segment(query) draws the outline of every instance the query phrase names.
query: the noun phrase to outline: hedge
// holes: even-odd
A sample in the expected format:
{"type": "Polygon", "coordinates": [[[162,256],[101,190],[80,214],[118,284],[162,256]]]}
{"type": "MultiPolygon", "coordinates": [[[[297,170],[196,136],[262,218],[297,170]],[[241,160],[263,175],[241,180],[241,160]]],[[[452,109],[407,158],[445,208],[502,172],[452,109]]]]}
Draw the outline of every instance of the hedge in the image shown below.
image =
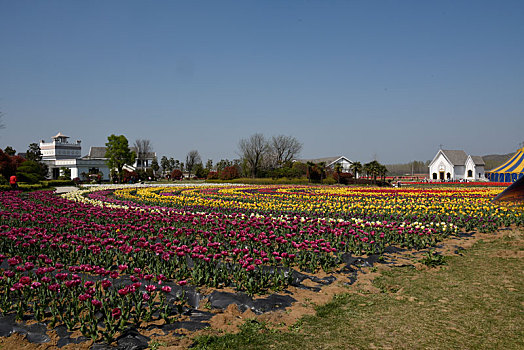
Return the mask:
{"type": "Polygon", "coordinates": [[[67,186],[74,186],[75,184],[76,183],[72,180],[48,180],[46,181],[42,181],[42,184],[46,187],[67,186]]]}

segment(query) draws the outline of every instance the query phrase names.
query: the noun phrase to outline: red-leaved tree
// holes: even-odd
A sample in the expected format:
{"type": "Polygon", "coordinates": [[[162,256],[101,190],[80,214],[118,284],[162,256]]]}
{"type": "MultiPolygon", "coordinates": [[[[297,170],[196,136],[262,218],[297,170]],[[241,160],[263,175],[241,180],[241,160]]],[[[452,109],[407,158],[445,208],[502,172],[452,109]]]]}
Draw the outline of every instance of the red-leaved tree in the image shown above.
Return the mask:
{"type": "Polygon", "coordinates": [[[231,166],[224,168],[219,174],[219,178],[222,180],[230,180],[241,177],[240,176],[237,167],[233,166],[231,166]]]}
{"type": "Polygon", "coordinates": [[[19,156],[10,156],[0,149],[0,173],[3,177],[7,179],[11,176],[16,174],[17,168],[26,160],[19,156]]]}
{"type": "Polygon", "coordinates": [[[179,180],[181,179],[183,175],[182,171],[178,170],[180,169],[176,169],[171,172],[171,178],[175,180],[179,180]]]}

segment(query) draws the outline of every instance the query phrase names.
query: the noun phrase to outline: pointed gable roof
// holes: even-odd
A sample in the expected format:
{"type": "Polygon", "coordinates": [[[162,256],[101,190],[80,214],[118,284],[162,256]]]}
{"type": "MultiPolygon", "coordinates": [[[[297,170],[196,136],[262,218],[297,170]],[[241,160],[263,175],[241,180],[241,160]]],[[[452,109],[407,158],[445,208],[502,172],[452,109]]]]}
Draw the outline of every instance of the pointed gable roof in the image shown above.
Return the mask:
{"type": "Polygon", "coordinates": [[[471,158],[474,164],[480,166],[486,165],[485,164],[485,163],[482,157],[480,156],[471,156],[471,158]]]}
{"type": "Polygon", "coordinates": [[[53,139],[60,138],[68,138],[70,137],[63,134],[60,132],[58,132],[58,134],[52,137],[53,139]]]}
{"type": "Polygon", "coordinates": [[[325,163],[327,167],[331,166],[332,165],[338,161],[342,159],[345,160],[350,163],[354,163],[351,160],[344,156],[337,156],[333,157],[328,157],[312,159],[303,159],[295,160],[302,163],[312,162],[317,164],[323,162],[325,163]]]}
{"type": "Polygon", "coordinates": [[[94,146],[90,147],[89,154],[83,158],[94,159],[99,159],[106,158],[105,155],[106,151],[106,147],[92,147],[94,146]]]}
{"type": "Polygon", "coordinates": [[[452,164],[455,166],[461,166],[465,165],[468,156],[467,155],[465,151],[461,150],[440,150],[443,154],[450,162],[452,164]]]}
{"type": "Polygon", "coordinates": [[[300,159],[297,161],[304,163],[310,162],[315,163],[325,162],[327,164],[331,163],[339,159],[340,157],[341,156],[338,156],[334,157],[329,157],[310,159],[300,159]]]}

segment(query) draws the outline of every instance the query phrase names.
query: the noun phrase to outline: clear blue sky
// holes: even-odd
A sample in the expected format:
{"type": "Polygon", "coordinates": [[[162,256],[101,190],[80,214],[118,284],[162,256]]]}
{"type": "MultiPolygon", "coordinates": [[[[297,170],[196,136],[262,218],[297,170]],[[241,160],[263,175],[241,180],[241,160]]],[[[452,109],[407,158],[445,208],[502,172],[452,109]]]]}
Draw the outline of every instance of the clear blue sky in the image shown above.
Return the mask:
{"type": "Polygon", "coordinates": [[[150,139],[157,154],[183,160],[190,149],[198,149],[203,159],[237,158],[237,141],[259,131],[267,136],[282,134],[294,136],[304,144],[302,158],[344,155],[353,160],[368,162],[375,156],[382,163],[393,163],[432,159],[441,143],[447,149],[462,149],[473,155],[512,153],[524,138],[524,1],[378,1],[278,0],[198,1],[72,1],[48,1],[0,0],[0,108],[6,128],[0,131],[0,148],[9,145],[24,152],[30,143],[49,138],[59,131],[82,141],[84,155],[90,146],[103,146],[110,134],[124,134],[131,143],[138,138],[150,139]]]}

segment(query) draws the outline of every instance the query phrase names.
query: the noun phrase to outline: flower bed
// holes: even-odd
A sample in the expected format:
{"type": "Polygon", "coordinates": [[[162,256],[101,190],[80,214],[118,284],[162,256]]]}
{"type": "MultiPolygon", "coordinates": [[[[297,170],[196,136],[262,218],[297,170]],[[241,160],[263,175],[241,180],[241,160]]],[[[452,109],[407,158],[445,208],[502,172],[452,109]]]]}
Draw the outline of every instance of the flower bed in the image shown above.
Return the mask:
{"type": "Polygon", "coordinates": [[[522,209],[494,205],[489,202],[500,190],[491,188],[387,189],[305,186],[186,186],[182,187],[106,187],[74,192],[60,197],[48,192],[21,193],[17,192],[0,192],[0,257],[2,272],[0,279],[0,309],[3,314],[16,313],[18,320],[28,316],[53,325],[60,323],[93,339],[109,342],[127,329],[155,320],[167,323],[176,321],[185,305],[182,290],[186,284],[216,288],[231,287],[249,294],[261,294],[284,289],[290,284],[293,270],[313,272],[321,269],[328,272],[338,268],[345,254],[380,254],[389,246],[419,249],[431,246],[451,234],[469,230],[492,231],[500,227],[523,223],[522,209]]]}

